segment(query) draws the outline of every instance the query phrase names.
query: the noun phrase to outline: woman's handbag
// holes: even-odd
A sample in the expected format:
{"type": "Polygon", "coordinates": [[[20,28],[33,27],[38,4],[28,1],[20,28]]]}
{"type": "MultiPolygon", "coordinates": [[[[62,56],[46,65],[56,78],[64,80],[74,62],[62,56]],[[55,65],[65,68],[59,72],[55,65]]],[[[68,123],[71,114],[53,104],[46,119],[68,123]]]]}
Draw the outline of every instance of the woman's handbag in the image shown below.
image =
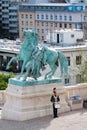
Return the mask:
{"type": "Polygon", "coordinates": [[[56,109],[60,109],[60,104],[58,103],[56,103],[54,104],[56,109]]]}

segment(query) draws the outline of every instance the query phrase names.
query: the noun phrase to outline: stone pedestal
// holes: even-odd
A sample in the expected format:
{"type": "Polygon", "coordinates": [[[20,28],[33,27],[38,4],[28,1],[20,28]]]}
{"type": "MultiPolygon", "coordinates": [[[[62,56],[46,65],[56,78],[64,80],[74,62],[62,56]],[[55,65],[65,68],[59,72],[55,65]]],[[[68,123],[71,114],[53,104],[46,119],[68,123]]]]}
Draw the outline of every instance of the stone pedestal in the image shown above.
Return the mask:
{"type": "Polygon", "coordinates": [[[26,82],[19,81],[15,79],[10,79],[7,90],[6,91],[6,102],[2,110],[2,119],[15,120],[20,121],[27,120],[39,117],[42,117],[48,115],[52,115],[52,102],[51,104],[50,99],[52,92],[53,88],[56,87],[60,96],[60,100],[61,109],[60,107],[59,112],[63,112],[70,111],[70,109],[67,104],[65,100],[65,90],[62,83],[60,79],[56,79],[49,81],[50,80],[37,81],[33,82],[33,83],[28,81],[26,82]]]}

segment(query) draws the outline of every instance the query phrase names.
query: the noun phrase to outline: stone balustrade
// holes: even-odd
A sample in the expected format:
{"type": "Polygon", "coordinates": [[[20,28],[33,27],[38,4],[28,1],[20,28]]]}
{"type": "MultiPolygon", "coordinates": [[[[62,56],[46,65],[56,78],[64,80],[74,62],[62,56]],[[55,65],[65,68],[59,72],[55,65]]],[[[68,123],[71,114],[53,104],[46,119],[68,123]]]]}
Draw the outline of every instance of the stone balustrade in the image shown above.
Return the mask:
{"type": "MultiPolygon", "coordinates": [[[[71,86],[65,86],[66,93],[66,97],[65,95],[66,99],[67,103],[68,101],[69,100],[71,96],[75,95],[79,95],[82,99],[86,99],[87,97],[87,83],[80,83],[82,84],[78,84],[71,86]]],[[[5,91],[1,90],[0,93],[0,103],[1,107],[5,102],[6,100],[6,96],[5,91]]]]}
{"type": "Polygon", "coordinates": [[[65,87],[66,91],[66,100],[68,100],[71,96],[75,95],[79,95],[80,97],[84,99],[85,98],[87,98],[87,83],[80,83],[82,84],[78,84],[71,86],[67,86],[65,87]]]}
{"type": "Polygon", "coordinates": [[[4,104],[6,100],[6,95],[4,90],[0,90],[0,106],[4,105],[4,104]]]}

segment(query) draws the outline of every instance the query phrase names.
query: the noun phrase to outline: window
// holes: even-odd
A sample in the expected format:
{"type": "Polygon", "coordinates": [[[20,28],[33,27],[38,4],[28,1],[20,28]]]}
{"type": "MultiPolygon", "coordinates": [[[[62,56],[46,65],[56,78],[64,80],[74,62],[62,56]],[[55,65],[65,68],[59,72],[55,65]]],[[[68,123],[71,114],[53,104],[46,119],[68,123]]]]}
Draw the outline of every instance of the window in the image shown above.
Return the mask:
{"type": "Polygon", "coordinates": [[[45,8],[48,9],[48,7],[45,8]]]}
{"type": "Polygon", "coordinates": [[[20,29],[22,30],[23,33],[24,28],[20,29]]]}
{"type": "Polygon", "coordinates": [[[65,84],[69,84],[69,78],[65,78],[65,84]]]}
{"type": "Polygon", "coordinates": [[[52,16],[51,14],[50,19],[53,20],[53,15],[52,16]]]}
{"type": "Polygon", "coordinates": [[[30,26],[34,25],[33,24],[31,20],[30,22],[30,26]]]}
{"type": "Polygon", "coordinates": [[[48,19],[48,15],[46,13],[46,19],[48,19]]]}
{"type": "Polygon", "coordinates": [[[81,83],[82,81],[82,75],[78,74],[77,76],[76,74],[76,83],[81,83]]]}
{"type": "Polygon", "coordinates": [[[69,21],[72,21],[72,16],[69,16],[69,21]]]}
{"type": "Polygon", "coordinates": [[[62,23],[59,24],[60,28],[62,28],[62,23]]]}
{"type": "Polygon", "coordinates": [[[66,21],[67,20],[67,16],[64,16],[64,20],[66,21]]]}
{"type": "Polygon", "coordinates": [[[42,29],[42,33],[44,33],[44,29],[42,29]]]}
{"type": "Polygon", "coordinates": [[[50,9],[53,9],[53,7],[50,7],[50,9]]]}
{"type": "Polygon", "coordinates": [[[55,27],[57,27],[57,23],[55,23],[55,27]]]}
{"type": "Polygon", "coordinates": [[[74,38],[74,34],[71,34],[71,38],[74,38]]]}
{"type": "Polygon", "coordinates": [[[72,24],[70,22],[69,27],[70,28],[72,28],[72,24]]]}
{"type": "Polygon", "coordinates": [[[42,26],[44,26],[44,22],[42,22],[42,26]]]}
{"type": "Polygon", "coordinates": [[[40,23],[38,22],[40,21],[37,21],[37,25],[38,27],[40,23]]]}
{"type": "Polygon", "coordinates": [[[26,14],[26,20],[28,18],[28,14],[26,14]]]}
{"type": "Polygon", "coordinates": [[[50,23],[50,26],[53,27],[53,23],[50,23]]]}
{"type": "Polygon", "coordinates": [[[37,29],[37,32],[40,33],[40,29],[37,29]]]}
{"type": "Polygon", "coordinates": [[[55,15],[55,20],[57,20],[57,15],[55,15]]]}
{"type": "Polygon", "coordinates": [[[48,22],[46,22],[46,28],[48,26],[48,22]]]}
{"type": "Polygon", "coordinates": [[[46,34],[48,34],[48,29],[46,29],[46,34]]]}
{"type": "Polygon", "coordinates": [[[32,14],[30,14],[30,19],[32,19],[32,14]]]}
{"type": "Polygon", "coordinates": [[[87,10],[87,6],[85,6],[85,10],[87,10]]]}
{"type": "Polygon", "coordinates": [[[22,25],[24,25],[24,21],[22,21],[22,25]]]}
{"type": "Polygon", "coordinates": [[[67,28],[67,24],[64,24],[64,28],[67,28]]]}
{"type": "Polygon", "coordinates": [[[68,66],[70,66],[70,57],[66,57],[68,61],[68,66]]]}
{"type": "Polygon", "coordinates": [[[44,36],[42,36],[42,40],[44,40],[44,36]]]}
{"type": "Polygon", "coordinates": [[[82,57],[80,56],[76,56],[76,65],[77,65],[81,64],[81,61],[82,57]]]}
{"type": "Polygon", "coordinates": [[[37,19],[39,19],[39,14],[37,14],[37,19]]]}
{"type": "Polygon", "coordinates": [[[26,26],[28,26],[28,21],[26,21],[26,26]]]}
{"type": "Polygon", "coordinates": [[[41,15],[41,19],[44,19],[44,15],[41,15]]]}
{"type": "Polygon", "coordinates": [[[21,14],[21,18],[24,18],[24,14],[21,14]]]}
{"type": "Polygon", "coordinates": [[[41,8],[42,9],[44,9],[43,5],[41,8]]]}
{"type": "Polygon", "coordinates": [[[75,24],[76,28],[77,29],[82,29],[83,27],[82,23],[77,23],[75,24]]]}
{"type": "Polygon", "coordinates": [[[60,20],[62,20],[62,16],[60,16],[60,20]]]}
{"type": "Polygon", "coordinates": [[[85,0],[81,0],[81,3],[85,2],[83,1],[85,0]]]}

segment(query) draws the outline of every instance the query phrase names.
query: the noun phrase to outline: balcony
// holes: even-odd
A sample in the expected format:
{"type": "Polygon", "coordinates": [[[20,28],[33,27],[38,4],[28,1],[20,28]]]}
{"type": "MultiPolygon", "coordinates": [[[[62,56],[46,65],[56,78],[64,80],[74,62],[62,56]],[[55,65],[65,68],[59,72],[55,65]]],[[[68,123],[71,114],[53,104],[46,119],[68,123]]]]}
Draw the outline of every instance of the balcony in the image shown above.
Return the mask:
{"type": "Polygon", "coordinates": [[[9,18],[9,21],[18,21],[18,18],[9,18]]]}
{"type": "Polygon", "coordinates": [[[2,23],[9,24],[9,20],[2,20],[2,23]]]}
{"type": "Polygon", "coordinates": [[[14,16],[15,14],[17,17],[18,13],[19,12],[12,12],[10,13],[9,11],[9,15],[13,16],[12,15],[14,16]]]}
{"type": "Polygon", "coordinates": [[[9,4],[2,4],[2,7],[9,7],[9,4]]]}
{"type": "Polygon", "coordinates": [[[9,10],[18,10],[18,7],[16,6],[11,6],[13,7],[9,7],[9,10]]]}
{"type": "Polygon", "coordinates": [[[9,10],[7,9],[2,9],[2,12],[9,13],[9,10]]]}
{"type": "Polygon", "coordinates": [[[12,29],[9,29],[9,32],[12,33],[18,33],[18,30],[14,29],[16,30],[12,29]]]}
{"type": "Polygon", "coordinates": [[[9,15],[2,15],[2,18],[9,18],[9,15]]]}
{"type": "Polygon", "coordinates": [[[4,26],[1,28],[5,29],[9,29],[9,26],[4,26]]]}
{"type": "Polygon", "coordinates": [[[9,27],[18,27],[18,25],[16,24],[9,24],[9,27]]]}

